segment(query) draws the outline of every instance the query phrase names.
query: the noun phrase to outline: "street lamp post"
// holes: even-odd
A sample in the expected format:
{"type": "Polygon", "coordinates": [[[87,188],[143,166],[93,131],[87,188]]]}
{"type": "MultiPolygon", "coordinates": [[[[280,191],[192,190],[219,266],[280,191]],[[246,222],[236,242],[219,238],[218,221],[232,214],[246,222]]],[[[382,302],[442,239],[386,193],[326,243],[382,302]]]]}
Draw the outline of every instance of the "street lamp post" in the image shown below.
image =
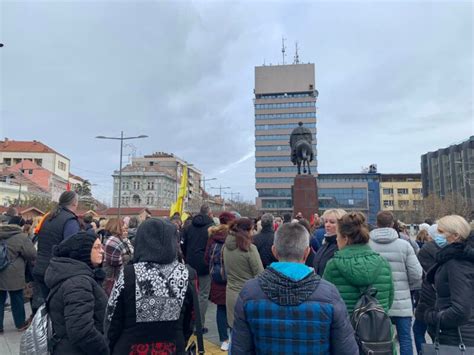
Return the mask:
{"type": "Polygon", "coordinates": [[[122,184],[121,186],[122,178],[122,165],[123,145],[123,141],[126,140],[137,139],[146,138],[149,136],[145,135],[134,136],[128,137],[124,137],[124,134],[122,130],[121,133],[120,137],[118,137],[96,136],[95,138],[99,139],[103,139],[120,140],[120,158],[119,179],[119,183],[118,204],[118,210],[117,212],[119,220],[121,217],[121,194],[122,184]]]}
{"type": "Polygon", "coordinates": [[[205,178],[201,180],[203,184],[203,191],[206,192],[206,190],[205,185],[206,181],[210,181],[217,180],[217,178],[213,178],[205,179],[205,178]]]}
{"type": "Polygon", "coordinates": [[[218,187],[213,188],[215,187],[210,188],[213,189],[218,189],[219,191],[219,196],[223,201],[223,209],[225,212],[225,200],[222,196],[222,190],[226,189],[230,189],[232,187],[224,187],[221,185],[218,187]]]}

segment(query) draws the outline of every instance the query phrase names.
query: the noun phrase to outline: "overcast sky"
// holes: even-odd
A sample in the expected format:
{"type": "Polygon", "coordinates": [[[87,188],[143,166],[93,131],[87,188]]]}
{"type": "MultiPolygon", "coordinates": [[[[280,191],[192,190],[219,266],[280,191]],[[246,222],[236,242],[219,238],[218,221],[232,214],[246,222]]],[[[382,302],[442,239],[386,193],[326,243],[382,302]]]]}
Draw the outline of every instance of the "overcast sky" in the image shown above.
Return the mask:
{"type": "Polygon", "coordinates": [[[420,172],[420,154],[464,140],[474,133],[473,104],[473,4],[469,1],[424,2],[406,1],[323,2],[271,1],[152,1],[1,1],[0,41],[6,45],[0,49],[1,81],[0,136],[18,140],[39,140],[71,159],[71,172],[91,180],[95,194],[110,204],[112,192],[112,173],[119,165],[119,142],[93,139],[97,135],[119,136],[121,129],[128,135],[148,134],[150,138],[131,142],[134,147],[125,147],[125,163],[132,154],[141,155],[159,151],[172,152],[202,170],[207,178],[216,177],[213,186],[229,186],[248,200],[255,198],[253,89],[255,65],[281,63],[281,37],[287,38],[287,63],[293,60],[295,40],[299,43],[300,61],[316,63],[316,86],[319,92],[317,134],[319,172],[359,172],[362,167],[376,162],[381,173],[420,172]]]}

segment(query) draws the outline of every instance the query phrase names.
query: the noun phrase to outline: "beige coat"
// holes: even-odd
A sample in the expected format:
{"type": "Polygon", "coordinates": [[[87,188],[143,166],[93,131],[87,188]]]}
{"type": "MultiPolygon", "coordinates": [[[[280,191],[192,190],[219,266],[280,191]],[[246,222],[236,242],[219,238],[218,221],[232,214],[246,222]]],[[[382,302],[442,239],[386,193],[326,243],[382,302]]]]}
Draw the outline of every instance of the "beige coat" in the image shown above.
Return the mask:
{"type": "Polygon", "coordinates": [[[248,252],[242,250],[237,247],[236,238],[232,233],[229,233],[223,249],[224,265],[227,277],[226,296],[227,322],[229,326],[232,327],[234,318],[234,309],[238,296],[246,281],[254,278],[264,270],[258,251],[255,245],[251,244],[248,252]]]}

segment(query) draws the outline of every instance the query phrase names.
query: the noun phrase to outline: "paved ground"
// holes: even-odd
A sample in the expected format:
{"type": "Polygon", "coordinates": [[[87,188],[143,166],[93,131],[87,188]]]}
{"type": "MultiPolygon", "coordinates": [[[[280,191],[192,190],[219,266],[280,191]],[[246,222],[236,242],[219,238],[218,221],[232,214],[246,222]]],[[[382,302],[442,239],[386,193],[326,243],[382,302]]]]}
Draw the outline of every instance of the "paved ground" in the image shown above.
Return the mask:
{"type": "MultiPolygon", "coordinates": [[[[4,333],[0,335],[0,355],[18,355],[20,342],[22,333],[17,331],[14,325],[10,310],[6,310],[4,317],[4,333]]],[[[220,346],[215,318],[216,316],[216,306],[209,302],[209,307],[207,313],[206,325],[209,329],[209,333],[205,335],[205,346],[206,354],[215,355],[222,355],[227,353],[220,350],[220,346]]],[[[30,307],[26,303],[25,308],[27,312],[27,318],[30,314],[30,307]]]]}
{"type": "MultiPolygon", "coordinates": [[[[4,333],[0,337],[0,355],[17,355],[19,352],[20,339],[22,333],[16,330],[13,321],[10,310],[5,310],[4,327],[4,333]]],[[[216,322],[216,306],[210,302],[209,304],[206,316],[206,326],[210,331],[205,335],[205,350],[207,355],[224,355],[228,352],[221,351],[216,322]]],[[[29,305],[25,305],[28,317],[30,313],[30,309],[29,305]]],[[[398,344],[397,342],[397,351],[399,351],[398,344]]]]}

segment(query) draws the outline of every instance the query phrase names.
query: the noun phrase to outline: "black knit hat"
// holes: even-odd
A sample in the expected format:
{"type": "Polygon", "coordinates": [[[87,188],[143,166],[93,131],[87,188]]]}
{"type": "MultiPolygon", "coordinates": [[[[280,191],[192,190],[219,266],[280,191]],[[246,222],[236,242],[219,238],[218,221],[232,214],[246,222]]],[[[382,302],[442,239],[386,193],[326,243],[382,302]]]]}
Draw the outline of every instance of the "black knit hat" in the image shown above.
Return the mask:
{"type": "Polygon", "coordinates": [[[149,218],[140,224],[137,230],[135,239],[134,258],[134,262],[152,262],[160,264],[168,264],[174,261],[177,257],[178,234],[176,225],[167,220],[160,218],[149,218]]]}
{"type": "Polygon", "coordinates": [[[86,263],[89,267],[93,268],[91,261],[91,253],[93,245],[98,238],[89,234],[83,231],[81,231],[76,234],[70,237],[62,242],[58,245],[54,247],[53,252],[54,256],[61,257],[66,257],[80,261],[86,263]]]}

